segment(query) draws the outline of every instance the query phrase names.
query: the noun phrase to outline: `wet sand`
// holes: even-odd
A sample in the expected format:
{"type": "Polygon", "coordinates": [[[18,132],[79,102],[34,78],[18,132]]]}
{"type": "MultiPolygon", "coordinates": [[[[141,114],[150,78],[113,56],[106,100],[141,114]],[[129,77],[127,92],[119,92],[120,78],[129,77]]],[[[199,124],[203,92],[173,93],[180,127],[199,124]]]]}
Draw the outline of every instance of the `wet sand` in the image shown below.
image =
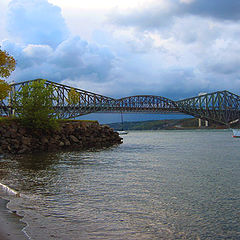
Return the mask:
{"type": "Polygon", "coordinates": [[[22,231],[25,225],[21,222],[20,221],[21,218],[16,214],[15,214],[7,209],[6,207],[7,201],[3,199],[0,198],[0,240],[24,240],[28,239],[22,231]]]}

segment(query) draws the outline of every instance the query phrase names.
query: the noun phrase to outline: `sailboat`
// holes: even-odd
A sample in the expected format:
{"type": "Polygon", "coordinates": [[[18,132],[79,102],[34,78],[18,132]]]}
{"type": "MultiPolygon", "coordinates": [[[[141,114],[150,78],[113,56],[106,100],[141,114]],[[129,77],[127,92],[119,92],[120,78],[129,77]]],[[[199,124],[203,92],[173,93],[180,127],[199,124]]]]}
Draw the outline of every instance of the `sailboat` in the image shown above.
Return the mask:
{"type": "Polygon", "coordinates": [[[123,115],[121,111],[121,125],[122,127],[120,131],[116,131],[120,134],[118,135],[125,135],[129,133],[126,131],[124,131],[123,126],[123,115]]]}
{"type": "Polygon", "coordinates": [[[233,129],[232,128],[233,133],[233,137],[236,138],[240,138],[240,129],[235,129],[237,128],[233,129]]]}
{"type": "Polygon", "coordinates": [[[236,138],[240,138],[240,130],[239,123],[239,119],[237,119],[231,122],[230,122],[232,133],[233,131],[233,137],[236,138]]]}
{"type": "Polygon", "coordinates": [[[124,135],[128,134],[128,132],[123,130],[119,131],[116,131],[120,134],[118,135],[124,135]]]}

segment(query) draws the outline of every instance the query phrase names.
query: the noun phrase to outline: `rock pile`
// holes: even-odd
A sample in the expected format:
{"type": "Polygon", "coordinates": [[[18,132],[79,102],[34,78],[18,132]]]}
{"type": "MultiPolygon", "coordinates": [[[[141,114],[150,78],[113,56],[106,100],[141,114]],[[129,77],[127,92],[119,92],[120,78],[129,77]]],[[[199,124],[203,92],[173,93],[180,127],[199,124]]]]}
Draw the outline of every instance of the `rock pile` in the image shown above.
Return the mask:
{"type": "Polygon", "coordinates": [[[34,130],[30,130],[21,126],[18,121],[4,121],[0,123],[0,153],[7,153],[18,154],[42,151],[73,150],[79,150],[93,148],[97,148],[108,147],[113,145],[122,143],[122,139],[117,132],[115,132],[108,126],[101,126],[98,122],[94,121],[89,121],[85,122],[81,121],[67,121],[61,122],[59,127],[57,130],[47,131],[34,130]]]}

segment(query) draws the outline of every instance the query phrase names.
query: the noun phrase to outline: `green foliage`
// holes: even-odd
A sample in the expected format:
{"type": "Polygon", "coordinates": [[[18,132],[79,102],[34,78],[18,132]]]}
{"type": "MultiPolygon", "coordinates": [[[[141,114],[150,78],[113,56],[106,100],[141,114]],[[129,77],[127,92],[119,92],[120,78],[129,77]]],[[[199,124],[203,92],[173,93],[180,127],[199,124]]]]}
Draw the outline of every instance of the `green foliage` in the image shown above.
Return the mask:
{"type": "MultiPolygon", "coordinates": [[[[193,128],[198,128],[198,119],[192,118],[188,118],[184,119],[180,119],[158,120],[149,121],[131,122],[124,122],[123,125],[123,129],[126,130],[152,130],[171,129],[176,129],[176,126],[179,126],[178,129],[180,128],[184,128],[188,129],[193,128]]],[[[109,126],[117,130],[119,130],[122,128],[122,124],[120,123],[113,123],[108,125],[111,125],[109,126]]]]}
{"type": "Polygon", "coordinates": [[[80,99],[80,93],[78,92],[73,88],[71,88],[68,94],[68,97],[67,102],[70,104],[77,105],[79,103],[80,99]]]}
{"type": "Polygon", "coordinates": [[[4,80],[0,80],[0,101],[4,100],[8,95],[11,89],[10,85],[5,81],[4,80]]]}
{"type": "MultiPolygon", "coordinates": [[[[15,59],[11,56],[5,51],[0,50],[0,77],[3,78],[7,78],[10,76],[11,72],[15,70],[16,63],[15,59]]],[[[8,83],[3,80],[0,79],[0,101],[4,100],[8,95],[9,91],[10,93],[11,88],[8,83]]]]}
{"type": "Polygon", "coordinates": [[[23,86],[21,90],[16,93],[14,101],[14,106],[18,113],[21,121],[24,125],[30,128],[43,129],[47,129],[56,128],[57,126],[56,118],[54,114],[53,105],[53,101],[56,99],[53,95],[53,88],[51,85],[45,86],[45,80],[39,79],[23,86]]]}
{"type": "Polygon", "coordinates": [[[15,59],[11,56],[5,51],[0,50],[0,77],[7,78],[10,76],[11,72],[15,70],[16,63],[15,59]]]}

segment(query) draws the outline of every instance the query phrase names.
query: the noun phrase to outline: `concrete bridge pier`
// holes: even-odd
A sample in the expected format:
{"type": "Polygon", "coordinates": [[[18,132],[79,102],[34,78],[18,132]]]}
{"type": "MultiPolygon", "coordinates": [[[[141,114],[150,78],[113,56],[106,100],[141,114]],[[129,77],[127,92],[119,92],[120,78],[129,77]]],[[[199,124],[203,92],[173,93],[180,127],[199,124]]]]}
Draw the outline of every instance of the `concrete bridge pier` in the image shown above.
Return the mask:
{"type": "MultiPolygon", "coordinates": [[[[202,119],[200,118],[198,119],[199,123],[199,128],[202,127],[202,119]]],[[[205,127],[208,127],[209,125],[209,124],[208,120],[205,120],[204,123],[205,123],[205,127]]]]}
{"type": "Polygon", "coordinates": [[[208,127],[209,125],[209,123],[206,119],[205,121],[205,127],[208,127]]]}

